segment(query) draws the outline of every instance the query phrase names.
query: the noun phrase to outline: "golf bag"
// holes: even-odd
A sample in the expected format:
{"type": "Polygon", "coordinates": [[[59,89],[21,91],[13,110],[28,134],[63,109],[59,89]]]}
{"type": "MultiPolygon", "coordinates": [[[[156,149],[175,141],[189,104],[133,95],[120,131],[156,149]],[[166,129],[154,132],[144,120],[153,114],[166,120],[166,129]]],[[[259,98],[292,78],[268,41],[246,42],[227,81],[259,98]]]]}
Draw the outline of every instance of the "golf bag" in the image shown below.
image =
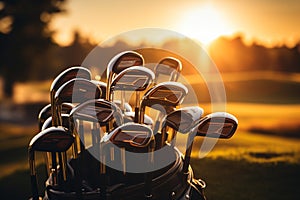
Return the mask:
{"type": "MultiPolygon", "coordinates": [[[[70,160],[68,166],[68,172],[72,177],[69,182],[53,186],[52,183],[51,177],[47,180],[44,200],[68,200],[75,199],[94,200],[98,199],[119,200],[148,199],[158,200],[159,199],[163,200],[167,199],[180,200],[186,200],[190,199],[195,200],[205,200],[204,192],[205,184],[201,179],[195,180],[191,166],[189,169],[189,173],[187,174],[182,173],[183,161],[182,162],[183,157],[177,148],[169,147],[169,150],[175,158],[174,162],[163,168],[156,171],[152,172],[152,182],[151,180],[152,189],[151,196],[145,197],[144,187],[145,188],[144,178],[145,174],[143,173],[128,173],[124,176],[123,172],[110,168],[107,169],[107,179],[106,177],[107,186],[105,194],[102,194],[99,183],[95,172],[98,170],[99,163],[87,150],[78,158],[80,163],[83,156],[85,161],[81,163],[80,168],[85,170],[81,170],[81,186],[77,186],[78,183],[74,175],[75,160],[70,160]],[[75,190],[80,187],[80,192],[75,190]]],[[[63,178],[59,171],[59,179],[63,178]]],[[[58,180],[58,183],[63,183],[63,180],[58,180]]]]}

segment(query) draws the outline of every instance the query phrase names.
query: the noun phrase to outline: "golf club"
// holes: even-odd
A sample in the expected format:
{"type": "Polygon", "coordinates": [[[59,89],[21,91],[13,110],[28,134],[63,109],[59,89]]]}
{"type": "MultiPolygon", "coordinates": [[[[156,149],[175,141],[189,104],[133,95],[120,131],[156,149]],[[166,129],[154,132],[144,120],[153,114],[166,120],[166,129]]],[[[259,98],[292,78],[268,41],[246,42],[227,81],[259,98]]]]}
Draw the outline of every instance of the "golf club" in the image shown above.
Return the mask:
{"type": "Polygon", "coordinates": [[[144,60],[141,54],[138,53],[134,51],[125,51],[116,55],[112,58],[108,64],[107,69],[107,94],[106,92],[107,98],[105,99],[109,99],[110,95],[109,93],[110,89],[110,86],[115,75],[119,74],[120,72],[129,67],[136,66],[143,66],[144,64],[144,60]]]}
{"type": "MultiPolygon", "coordinates": [[[[113,121],[115,124],[115,126],[119,126],[119,125],[123,124],[123,119],[120,108],[115,104],[112,102],[102,99],[91,99],[80,104],[71,111],[70,116],[70,122],[72,129],[71,127],[72,131],[75,127],[75,122],[80,121],[84,121],[95,122],[99,123],[100,127],[105,126],[106,128],[106,132],[108,132],[112,130],[108,129],[107,125],[109,121],[113,121]]],[[[96,140],[92,142],[94,143],[99,142],[100,140],[100,135],[95,138],[96,140]]]]}
{"type": "MultiPolygon", "coordinates": [[[[155,67],[154,69],[155,77],[154,81],[155,85],[156,85],[161,82],[170,81],[177,81],[179,77],[179,75],[182,70],[182,66],[181,61],[173,57],[166,57],[161,60],[158,63],[155,67]]],[[[160,112],[154,117],[155,121],[154,119],[155,122],[162,121],[164,116],[165,116],[165,113],[161,112],[160,112]]],[[[156,130],[159,130],[159,127],[155,127],[156,130]]],[[[159,125],[157,122],[156,125],[159,125]]]]}
{"type": "Polygon", "coordinates": [[[155,77],[154,81],[156,85],[157,83],[158,85],[160,77],[167,76],[166,80],[161,81],[161,82],[170,81],[177,81],[180,73],[182,70],[182,65],[181,61],[173,57],[166,57],[159,61],[159,62],[154,69],[155,77]]]}
{"type": "MultiPolygon", "coordinates": [[[[153,154],[155,145],[155,141],[153,133],[151,129],[145,125],[140,124],[136,123],[127,123],[118,127],[111,132],[102,137],[101,141],[103,148],[102,160],[105,161],[105,158],[108,151],[104,146],[110,146],[107,144],[112,144],[121,149],[119,150],[125,153],[121,153],[121,157],[123,168],[124,175],[126,171],[126,165],[125,151],[140,153],[148,153],[148,159],[149,165],[153,165],[153,154]]],[[[151,191],[151,185],[152,179],[151,172],[147,172],[145,176],[145,198],[150,200],[152,196],[151,191]]]]}
{"type": "MultiPolygon", "coordinates": [[[[201,117],[204,111],[203,109],[198,106],[190,106],[192,107],[187,107],[181,108],[170,113],[166,115],[166,116],[163,120],[163,126],[161,131],[161,135],[160,148],[164,146],[167,139],[167,128],[169,127],[173,129],[173,133],[170,138],[170,142],[173,147],[175,146],[176,138],[176,133],[179,132],[184,134],[189,132],[194,127],[197,122],[201,117]]],[[[156,137],[156,142],[158,142],[157,138],[156,137]]]]}
{"type": "Polygon", "coordinates": [[[91,72],[87,69],[83,67],[77,66],[75,66],[67,69],[60,73],[54,80],[51,85],[50,90],[50,102],[52,106],[51,109],[52,114],[53,118],[53,124],[54,126],[58,124],[54,123],[57,121],[55,113],[56,111],[54,105],[54,100],[56,91],[65,83],[70,80],[76,78],[80,78],[84,79],[91,80],[91,72]]]}
{"type": "Polygon", "coordinates": [[[106,99],[106,93],[107,87],[106,89],[107,85],[105,82],[104,82],[96,80],[92,80],[90,81],[96,85],[101,89],[102,93],[100,97],[102,99],[106,99]]]}
{"type": "Polygon", "coordinates": [[[149,69],[144,67],[138,66],[134,66],[126,69],[119,73],[113,80],[111,84],[111,92],[110,90],[111,97],[108,99],[112,101],[114,100],[114,91],[120,91],[122,92],[121,103],[120,108],[124,111],[125,104],[124,99],[125,101],[125,91],[132,91],[136,93],[135,104],[135,112],[133,113],[123,112],[126,117],[126,113],[131,119],[131,121],[133,121],[137,122],[138,118],[140,102],[140,91],[143,91],[147,89],[152,83],[155,76],[153,72],[149,69]],[[132,119],[132,115],[136,116],[132,119]]]}
{"type": "MultiPolygon", "coordinates": [[[[106,101],[107,99],[108,101],[111,96],[110,91],[111,93],[111,91],[110,87],[113,80],[116,75],[123,71],[123,70],[133,66],[143,66],[144,64],[144,59],[142,55],[134,51],[123,51],[112,58],[108,64],[107,69],[107,77],[106,96],[106,101]]],[[[128,107],[132,107],[127,103],[125,103],[125,109],[126,107],[129,112],[133,109],[128,109],[128,107]]],[[[122,99],[124,95],[125,94],[122,94],[122,99]]],[[[123,100],[121,99],[121,101],[125,101],[123,100]]]]}
{"type": "Polygon", "coordinates": [[[183,173],[187,174],[188,172],[192,149],[194,138],[198,136],[214,138],[228,139],[232,137],[236,130],[238,125],[238,120],[232,115],[228,113],[224,112],[216,112],[211,114],[210,114],[202,118],[198,123],[191,131],[191,132],[188,137],[187,145],[184,160],[183,169],[183,173]]]}
{"type": "MultiPolygon", "coordinates": [[[[51,104],[49,104],[42,108],[38,115],[38,121],[39,131],[41,131],[52,126],[51,108],[51,104]]],[[[48,152],[44,153],[45,159],[47,174],[50,175],[51,170],[49,169],[53,168],[51,163],[51,167],[50,165],[49,159],[50,157],[50,153],[48,152]]],[[[63,103],[62,106],[62,113],[69,113],[72,108],[74,107],[72,104],[68,103],[63,103]]],[[[65,119],[63,119],[63,125],[64,127],[68,127],[69,126],[64,126],[65,124],[65,119]]],[[[64,116],[63,118],[65,118],[64,116]]]]}
{"type": "MultiPolygon", "coordinates": [[[[53,153],[60,152],[64,152],[68,150],[70,148],[74,141],[74,136],[68,132],[66,128],[60,127],[51,127],[49,128],[44,130],[39,133],[32,138],[29,144],[28,151],[29,162],[31,178],[31,186],[33,198],[31,199],[35,200],[39,200],[39,199],[36,174],[35,161],[35,151],[51,152],[53,153]]],[[[57,174],[52,174],[52,180],[54,185],[57,184],[56,175],[57,174]]]]}
{"type": "MultiPolygon", "coordinates": [[[[57,120],[54,125],[58,125],[61,126],[62,124],[62,104],[66,102],[73,103],[80,103],[90,99],[95,99],[100,98],[101,94],[101,92],[100,88],[89,80],[80,78],[74,78],[64,83],[56,92],[54,98],[54,109],[56,110],[55,114],[57,115],[53,116],[52,117],[52,121],[54,117],[57,120]]],[[[80,130],[79,135],[83,145],[80,145],[81,150],[83,150],[84,140],[84,134],[82,124],[80,130]]],[[[62,167],[65,167],[64,163],[68,162],[67,161],[66,157],[66,152],[64,152],[61,156],[59,153],[59,160],[62,160],[62,167]],[[60,158],[62,157],[66,159],[64,159],[60,158]]],[[[73,156],[76,157],[78,149],[76,145],[78,144],[74,142],[73,151],[73,156]]],[[[66,170],[67,169],[63,168],[62,169],[64,176],[66,176],[66,170]]]]}
{"type": "MultiPolygon", "coordinates": [[[[80,123],[83,121],[93,122],[92,135],[92,146],[95,153],[94,157],[100,157],[101,149],[100,144],[100,140],[101,134],[97,124],[101,127],[106,126],[106,132],[110,131],[107,125],[110,121],[114,122],[116,127],[123,124],[123,119],[121,111],[119,107],[112,102],[107,101],[103,99],[92,99],[87,101],[80,104],[71,111],[69,120],[71,125],[71,131],[76,134],[77,133],[76,128],[76,124],[80,123]]],[[[75,169],[76,178],[80,184],[81,181],[81,177],[79,169],[75,169]]],[[[77,158],[77,165],[76,167],[81,166],[77,158]]],[[[100,174],[99,181],[104,181],[100,174]]],[[[104,185],[100,184],[100,191],[104,191],[101,185],[104,185]]],[[[103,167],[100,162],[100,172],[103,167]]],[[[76,193],[81,192],[80,188],[76,193]]],[[[81,161],[84,162],[84,160],[82,157],[81,161]]],[[[81,188],[81,186],[77,187],[81,188]]]]}
{"type": "MultiPolygon", "coordinates": [[[[50,87],[50,100],[51,108],[52,124],[53,126],[57,126],[59,125],[57,116],[56,111],[57,113],[56,108],[54,104],[55,103],[54,100],[56,92],[63,84],[70,80],[74,78],[81,78],[89,80],[91,80],[91,74],[89,70],[83,67],[77,66],[73,66],[75,67],[71,67],[61,72],[53,81],[50,87]]],[[[54,154],[52,154],[52,169],[56,168],[57,163],[56,162],[56,155],[54,154]]]]}
{"type": "MultiPolygon", "coordinates": [[[[97,99],[101,97],[102,92],[100,88],[89,80],[78,78],[73,79],[68,81],[59,88],[56,93],[54,99],[54,105],[56,109],[56,115],[58,120],[57,124],[61,124],[61,118],[58,116],[61,116],[61,106],[63,102],[81,103],[91,99],[97,99]]],[[[80,138],[83,144],[84,144],[84,133],[79,128],[79,132],[80,138]]]]}
{"type": "MultiPolygon", "coordinates": [[[[86,79],[90,80],[91,78],[91,74],[89,70],[83,67],[77,66],[73,66],[75,67],[71,67],[61,72],[53,81],[50,87],[50,102],[51,108],[52,124],[53,126],[57,126],[58,125],[57,122],[58,119],[56,117],[56,109],[54,105],[54,99],[56,91],[58,90],[60,86],[62,86],[65,82],[69,81],[69,80],[77,77],[86,79]]],[[[56,168],[57,163],[56,162],[56,155],[54,154],[52,154],[52,169],[56,168]]],[[[47,161],[47,157],[46,159],[46,163],[50,163],[47,161]]],[[[41,127],[40,124],[39,122],[39,126],[41,127]]]]}
{"type": "MultiPolygon", "coordinates": [[[[173,111],[175,107],[182,103],[183,99],[187,95],[188,91],[186,87],[183,84],[175,82],[164,82],[155,86],[147,91],[144,95],[141,101],[139,116],[138,115],[139,119],[138,122],[140,123],[144,123],[144,121],[145,111],[146,107],[151,107],[149,108],[157,110],[160,112],[167,114],[173,111]]],[[[161,123],[161,121],[156,121],[154,125],[154,134],[155,136],[158,131],[161,123]]]]}
{"type": "MultiPolygon", "coordinates": [[[[50,117],[51,117],[51,104],[47,104],[46,106],[41,109],[38,115],[38,121],[39,131],[43,130],[42,129],[42,127],[46,120],[50,117]]],[[[74,105],[70,103],[65,102],[63,103],[62,104],[62,114],[69,114],[70,112],[74,107],[74,105]]],[[[49,127],[48,124],[47,127],[49,127]]],[[[52,118],[51,119],[52,121],[52,118]]]]}

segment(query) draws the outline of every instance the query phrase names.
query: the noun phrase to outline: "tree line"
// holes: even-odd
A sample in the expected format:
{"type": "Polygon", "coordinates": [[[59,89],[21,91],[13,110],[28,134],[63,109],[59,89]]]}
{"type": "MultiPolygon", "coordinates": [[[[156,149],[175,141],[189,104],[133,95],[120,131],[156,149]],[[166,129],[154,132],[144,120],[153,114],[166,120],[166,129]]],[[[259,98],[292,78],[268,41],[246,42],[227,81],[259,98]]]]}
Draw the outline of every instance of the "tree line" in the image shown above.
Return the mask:
{"type": "Polygon", "coordinates": [[[14,83],[31,80],[44,80],[50,77],[54,77],[57,72],[71,65],[76,65],[81,62],[84,57],[85,53],[89,52],[93,45],[83,40],[79,33],[75,32],[73,43],[66,47],[61,47],[53,41],[53,37],[54,31],[49,29],[49,24],[53,16],[67,11],[64,7],[66,0],[45,0],[41,1],[33,0],[0,0],[0,76],[4,77],[4,92],[7,97],[12,96],[13,88],[14,83]]]}
{"type": "MultiPolygon", "coordinates": [[[[4,92],[8,98],[12,95],[14,83],[31,80],[42,80],[51,79],[59,72],[68,67],[75,65],[80,65],[89,52],[96,46],[81,36],[79,32],[74,31],[74,38],[71,44],[63,47],[53,41],[53,37],[54,31],[49,29],[49,24],[54,15],[66,12],[64,6],[67,0],[45,0],[41,1],[33,0],[0,0],[0,76],[4,77],[5,83],[4,92]]],[[[226,38],[221,38],[217,40],[211,45],[210,54],[213,60],[220,69],[221,72],[229,72],[249,70],[271,70],[287,72],[300,72],[300,42],[291,49],[285,46],[269,48],[257,44],[253,44],[249,46],[245,45],[242,37],[237,37],[232,39],[226,38]]],[[[129,45],[123,41],[119,41],[123,45],[129,45]]],[[[177,41],[172,41],[176,48],[177,41]]]]}
{"type": "Polygon", "coordinates": [[[245,45],[242,36],[236,36],[235,38],[231,39],[224,37],[217,39],[211,46],[209,51],[212,58],[221,71],[226,72],[246,71],[255,70],[265,70],[272,71],[285,72],[300,73],[300,41],[292,47],[288,47],[284,45],[270,48],[254,43],[251,45],[245,45]]]}

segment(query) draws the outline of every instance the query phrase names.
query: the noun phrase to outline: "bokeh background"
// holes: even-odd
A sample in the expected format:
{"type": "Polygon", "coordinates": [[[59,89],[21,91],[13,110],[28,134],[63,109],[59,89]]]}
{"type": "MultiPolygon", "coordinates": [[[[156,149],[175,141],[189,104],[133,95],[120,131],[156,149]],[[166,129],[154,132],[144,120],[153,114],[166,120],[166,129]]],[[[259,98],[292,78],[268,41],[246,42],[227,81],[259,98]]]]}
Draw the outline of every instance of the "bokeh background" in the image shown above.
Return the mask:
{"type": "MultiPolygon", "coordinates": [[[[200,139],[194,146],[192,165],[196,176],[205,180],[207,184],[206,195],[210,199],[299,199],[300,171],[300,28],[300,2],[296,0],[276,1],[267,0],[237,1],[232,0],[144,1],[133,0],[123,1],[89,0],[85,1],[73,0],[46,0],[42,1],[26,0],[0,0],[0,7],[0,195],[1,199],[28,199],[30,195],[30,183],[27,158],[27,146],[31,138],[38,132],[37,115],[40,109],[49,102],[49,87],[55,76],[68,67],[81,64],[90,51],[99,43],[119,33],[135,29],[151,27],[167,29],[183,34],[201,44],[206,50],[220,71],[225,86],[227,98],[227,111],[235,115],[239,120],[239,128],[231,140],[219,141],[213,150],[204,158],[198,159],[200,139]]],[[[162,45],[184,45],[184,39],[161,38],[153,38],[162,45]]],[[[128,38],[110,45],[122,47],[129,46],[133,43],[147,43],[147,41],[128,38]]],[[[203,97],[202,107],[210,108],[209,99],[203,97]]],[[[203,83],[195,81],[195,86],[204,87],[203,83]]],[[[184,67],[184,72],[188,75],[189,69],[184,67]]],[[[39,170],[43,171],[42,164],[39,170]]]]}

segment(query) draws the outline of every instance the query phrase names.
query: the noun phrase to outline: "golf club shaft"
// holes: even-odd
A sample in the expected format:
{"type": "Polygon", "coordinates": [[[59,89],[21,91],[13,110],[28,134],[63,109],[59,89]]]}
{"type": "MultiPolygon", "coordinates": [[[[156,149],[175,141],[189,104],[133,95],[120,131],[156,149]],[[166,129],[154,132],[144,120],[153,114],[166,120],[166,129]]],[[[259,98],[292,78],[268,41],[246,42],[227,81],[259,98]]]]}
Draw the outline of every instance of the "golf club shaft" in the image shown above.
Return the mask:
{"type": "Polygon", "coordinates": [[[192,140],[189,144],[189,142],[187,143],[187,147],[184,158],[183,169],[183,173],[186,174],[188,173],[188,170],[190,162],[192,149],[193,143],[193,142],[192,140]]]}
{"type": "Polygon", "coordinates": [[[31,186],[32,196],[33,194],[32,200],[37,200],[39,199],[38,190],[37,180],[36,175],[35,162],[35,158],[34,151],[31,149],[28,150],[29,160],[30,172],[31,186]]]}
{"type": "Polygon", "coordinates": [[[52,167],[51,171],[52,177],[53,185],[56,185],[57,183],[57,159],[56,154],[57,153],[53,152],[51,154],[52,163],[52,167]]]}
{"type": "Polygon", "coordinates": [[[153,167],[154,163],[154,157],[155,143],[155,139],[153,138],[149,145],[148,149],[148,162],[151,167],[150,166],[150,171],[146,172],[145,177],[145,199],[152,199],[153,195],[152,194],[152,180],[153,172],[151,171],[153,167]]]}

